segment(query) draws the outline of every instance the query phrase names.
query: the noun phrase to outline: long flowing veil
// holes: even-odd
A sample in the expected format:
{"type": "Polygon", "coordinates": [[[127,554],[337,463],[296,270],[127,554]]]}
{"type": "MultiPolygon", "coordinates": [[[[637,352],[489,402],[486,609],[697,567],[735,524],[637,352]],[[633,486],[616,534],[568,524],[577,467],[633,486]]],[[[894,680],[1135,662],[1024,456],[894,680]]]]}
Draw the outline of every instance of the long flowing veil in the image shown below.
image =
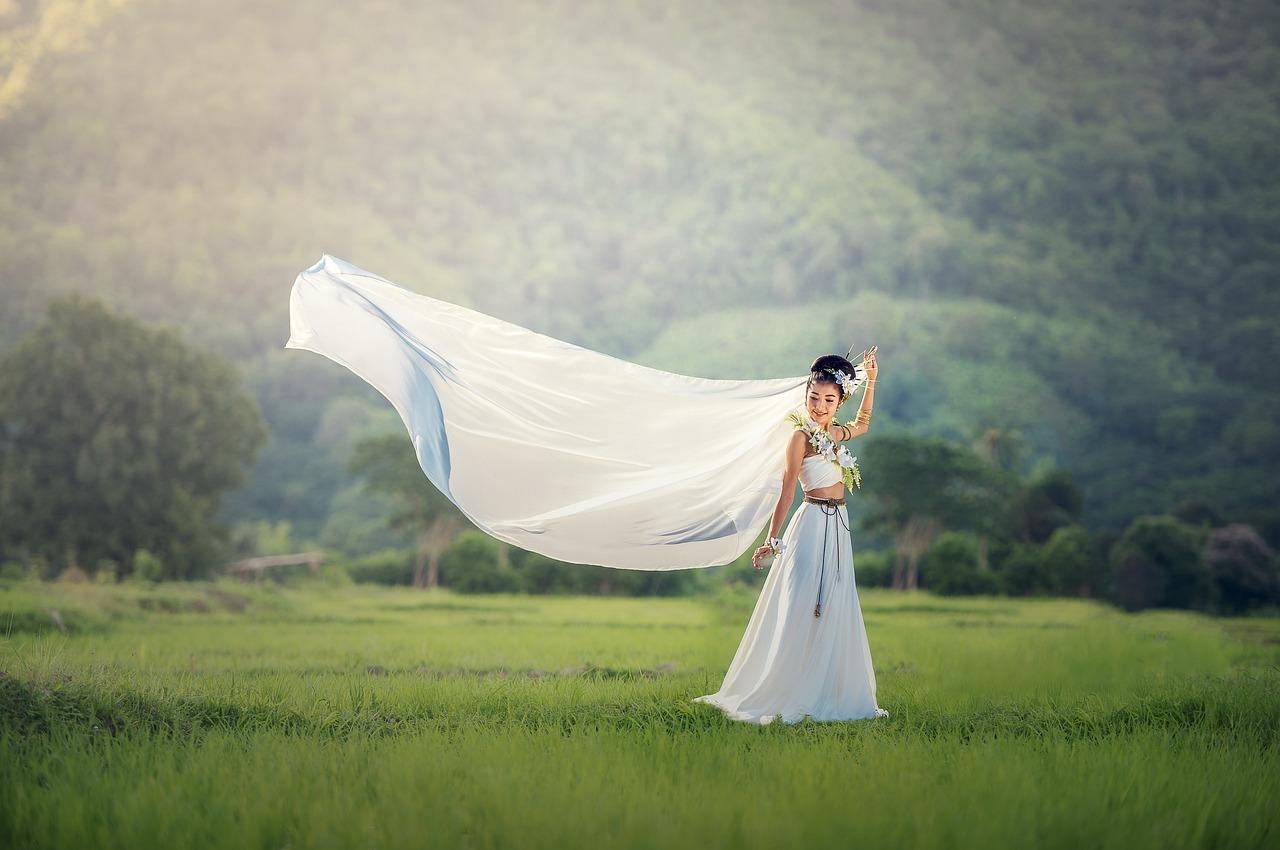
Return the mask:
{"type": "Polygon", "coordinates": [[[662,570],[719,565],[733,560],[755,540],[779,496],[784,448],[791,431],[783,418],[801,403],[805,377],[744,381],[710,380],[662,372],[569,344],[458,306],[408,291],[329,255],[298,276],[291,295],[291,336],[286,347],[313,351],[344,365],[387,397],[405,422],[424,473],[475,525],[500,540],[564,561],[640,570],[662,570]]]}

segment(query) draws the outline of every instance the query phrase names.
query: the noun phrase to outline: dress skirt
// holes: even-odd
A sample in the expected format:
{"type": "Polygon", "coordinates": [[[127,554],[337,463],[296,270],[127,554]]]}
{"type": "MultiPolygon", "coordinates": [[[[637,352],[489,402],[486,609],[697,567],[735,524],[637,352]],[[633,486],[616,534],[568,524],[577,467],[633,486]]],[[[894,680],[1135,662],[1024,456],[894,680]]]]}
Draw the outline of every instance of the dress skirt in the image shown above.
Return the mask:
{"type": "Polygon", "coordinates": [[[790,520],[782,538],[786,545],[773,564],[740,644],[719,691],[695,700],[717,706],[731,719],[761,724],[780,718],[786,723],[796,723],[807,717],[822,721],[866,719],[888,714],[877,707],[874,671],[854,578],[851,538],[846,507],[802,503],[790,520]]]}

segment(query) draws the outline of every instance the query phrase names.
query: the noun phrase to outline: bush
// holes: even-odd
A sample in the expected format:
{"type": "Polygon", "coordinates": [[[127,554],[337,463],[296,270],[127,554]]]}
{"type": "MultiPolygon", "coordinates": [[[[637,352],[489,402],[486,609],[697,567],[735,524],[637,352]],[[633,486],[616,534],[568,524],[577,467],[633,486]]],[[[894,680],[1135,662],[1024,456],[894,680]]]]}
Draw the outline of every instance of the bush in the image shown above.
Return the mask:
{"type": "Polygon", "coordinates": [[[521,550],[513,550],[511,555],[513,567],[522,590],[527,593],[540,595],[561,594],[583,594],[596,592],[599,584],[598,568],[563,562],[538,553],[521,550]]]}
{"type": "Polygon", "coordinates": [[[72,565],[65,568],[58,574],[57,581],[61,583],[70,583],[75,584],[90,582],[90,577],[86,571],[77,566],[72,565]]]}
{"type": "Polygon", "coordinates": [[[894,556],[893,551],[872,551],[855,555],[854,564],[855,581],[859,586],[868,587],[890,587],[892,583],[894,556]]]}
{"type": "Polygon", "coordinates": [[[350,564],[342,561],[332,561],[324,563],[321,567],[321,580],[326,586],[338,588],[352,586],[353,580],[349,571],[350,564]]]}
{"type": "Polygon", "coordinates": [[[1038,546],[1023,544],[1016,544],[1010,548],[1003,558],[1000,565],[1000,575],[1005,591],[1011,595],[1022,596],[1045,596],[1054,594],[1057,589],[1053,574],[1046,561],[1044,549],[1038,546]]]}
{"type": "Polygon", "coordinates": [[[1000,582],[994,573],[979,568],[977,543],[968,535],[952,532],[941,534],[921,558],[921,573],[926,587],[933,592],[943,596],[996,594],[1000,592],[1000,582]]]}
{"type": "Polygon", "coordinates": [[[164,568],[160,559],[146,549],[138,549],[134,556],[133,575],[139,580],[151,582],[160,582],[164,576],[164,568]]]}
{"type": "Polygon", "coordinates": [[[666,597],[690,595],[696,592],[698,585],[698,570],[689,569],[654,571],[624,570],[601,567],[589,567],[597,577],[597,592],[602,595],[635,596],[662,596],[666,597]]]}
{"type": "Polygon", "coordinates": [[[1206,530],[1184,524],[1170,516],[1146,516],[1134,520],[1113,548],[1111,558],[1117,601],[1127,610],[1136,611],[1151,607],[1168,607],[1207,610],[1214,604],[1215,588],[1212,578],[1201,556],[1206,530]]]}
{"type": "Polygon", "coordinates": [[[414,562],[414,553],[410,550],[385,550],[358,559],[348,565],[346,571],[352,582],[389,585],[412,585],[414,562]]]}
{"type": "Polygon", "coordinates": [[[27,579],[27,572],[20,563],[12,561],[6,561],[0,567],[0,581],[13,582],[21,581],[27,579]]]}
{"type": "Polygon", "coordinates": [[[1043,549],[1042,556],[1044,570],[1050,581],[1054,594],[1066,596],[1099,597],[1107,594],[1109,590],[1109,572],[1105,558],[1101,555],[1095,542],[1083,527],[1075,525],[1056,530],[1043,549]]]}
{"type": "Polygon", "coordinates": [[[499,554],[499,544],[492,538],[478,531],[462,532],[442,556],[440,565],[441,579],[443,584],[460,593],[515,593],[521,590],[520,579],[510,566],[502,563],[499,554]]]}
{"type": "Polygon", "coordinates": [[[1213,530],[1208,537],[1204,553],[1204,560],[1216,586],[1220,608],[1223,612],[1237,614],[1255,608],[1280,603],[1280,577],[1275,554],[1254,528],[1242,524],[1232,524],[1213,530]]]}
{"type": "Polygon", "coordinates": [[[645,571],[612,569],[598,566],[568,563],[513,547],[510,551],[512,571],[516,577],[520,592],[542,595],[680,596],[696,594],[709,582],[717,585],[731,581],[731,573],[740,569],[739,562],[746,560],[746,568],[755,573],[746,556],[720,569],[719,574],[702,570],[645,571]]]}

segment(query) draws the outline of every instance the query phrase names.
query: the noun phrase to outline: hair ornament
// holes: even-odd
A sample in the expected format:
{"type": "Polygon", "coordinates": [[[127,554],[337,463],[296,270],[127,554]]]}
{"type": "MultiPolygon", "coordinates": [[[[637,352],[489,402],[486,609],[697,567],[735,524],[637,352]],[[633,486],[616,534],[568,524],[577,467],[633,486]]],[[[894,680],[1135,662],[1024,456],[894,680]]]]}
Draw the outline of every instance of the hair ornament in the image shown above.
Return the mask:
{"type": "Polygon", "coordinates": [[[841,387],[843,396],[842,401],[852,395],[856,385],[856,379],[842,370],[828,368],[823,370],[833,375],[841,387]]]}

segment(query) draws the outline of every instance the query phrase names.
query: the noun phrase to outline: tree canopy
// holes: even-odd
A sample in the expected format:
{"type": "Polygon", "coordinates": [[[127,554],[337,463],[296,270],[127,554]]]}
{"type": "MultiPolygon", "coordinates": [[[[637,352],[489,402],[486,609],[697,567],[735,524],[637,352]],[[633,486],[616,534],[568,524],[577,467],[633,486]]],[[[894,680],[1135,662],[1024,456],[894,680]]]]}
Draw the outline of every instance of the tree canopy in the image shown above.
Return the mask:
{"type": "Polygon", "coordinates": [[[47,317],[0,359],[0,536],[7,551],[52,563],[93,569],[106,560],[130,571],[140,550],[158,558],[170,578],[198,575],[218,557],[222,531],[215,521],[222,494],[242,482],[266,431],[237,370],[220,357],[190,348],[173,328],[148,326],[93,301],[74,298],[51,304],[47,317]]]}
{"type": "Polygon", "coordinates": [[[867,439],[866,490],[872,503],[863,523],[871,529],[888,531],[894,539],[897,562],[894,569],[893,586],[900,589],[916,588],[919,559],[942,531],[968,529],[983,535],[1007,525],[1007,515],[1016,485],[1010,473],[945,440],[900,434],[867,439]]]}

